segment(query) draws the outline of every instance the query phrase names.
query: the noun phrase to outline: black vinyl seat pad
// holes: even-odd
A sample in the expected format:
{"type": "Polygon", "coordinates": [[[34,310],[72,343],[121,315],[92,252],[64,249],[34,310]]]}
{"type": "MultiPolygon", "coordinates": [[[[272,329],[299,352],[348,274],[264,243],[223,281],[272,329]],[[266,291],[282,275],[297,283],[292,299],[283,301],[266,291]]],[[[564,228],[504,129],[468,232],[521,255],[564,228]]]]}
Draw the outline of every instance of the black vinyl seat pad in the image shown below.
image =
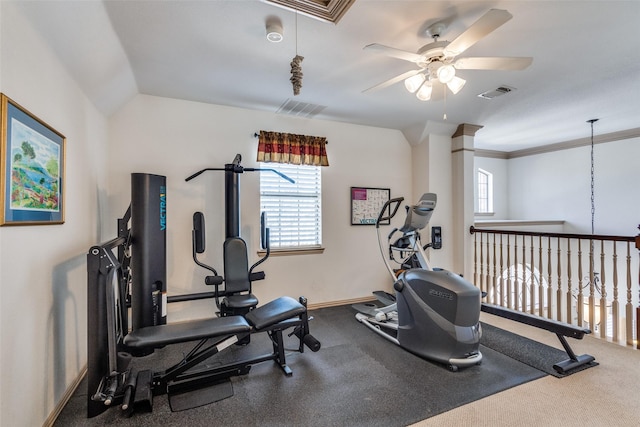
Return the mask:
{"type": "Polygon", "coordinates": [[[247,313],[245,317],[254,327],[258,331],[283,321],[302,314],[306,311],[306,307],[292,297],[284,296],[276,299],[247,313]]]}
{"type": "Polygon", "coordinates": [[[228,317],[201,319],[171,324],[152,326],[141,328],[131,332],[124,338],[124,345],[135,348],[156,347],[183,342],[193,341],[222,336],[233,335],[250,332],[250,326],[242,316],[228,316],[228,317]]]}
{"type": "Polygon", "coordinates": [[[252,294],[244,295],[232,295],[226,296],[223,300],[223,305],[230,308],[246,308],[255,307],[258,303],[258,299],[252,294]]]}

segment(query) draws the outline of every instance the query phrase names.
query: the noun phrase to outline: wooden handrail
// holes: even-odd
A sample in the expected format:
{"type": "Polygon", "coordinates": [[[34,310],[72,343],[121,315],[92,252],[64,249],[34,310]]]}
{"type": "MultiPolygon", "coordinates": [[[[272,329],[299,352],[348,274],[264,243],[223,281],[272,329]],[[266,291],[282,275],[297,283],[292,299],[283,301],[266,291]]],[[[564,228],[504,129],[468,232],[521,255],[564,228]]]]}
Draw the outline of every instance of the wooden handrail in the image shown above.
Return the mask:
{"type": "Polygon", "coordinates": [[[640,250],[640,235],[636,236],[615,236],[611,235],[579,234],[561,233],[539,232],[525,231],[505,230],[478,228],[471,225],[470,230],[471,234],[477,233],[500,234],[506,234],[523,236],[530,236],[553,237],[589,240],[617,241],[636,242],[636,247],[640,250]]]}

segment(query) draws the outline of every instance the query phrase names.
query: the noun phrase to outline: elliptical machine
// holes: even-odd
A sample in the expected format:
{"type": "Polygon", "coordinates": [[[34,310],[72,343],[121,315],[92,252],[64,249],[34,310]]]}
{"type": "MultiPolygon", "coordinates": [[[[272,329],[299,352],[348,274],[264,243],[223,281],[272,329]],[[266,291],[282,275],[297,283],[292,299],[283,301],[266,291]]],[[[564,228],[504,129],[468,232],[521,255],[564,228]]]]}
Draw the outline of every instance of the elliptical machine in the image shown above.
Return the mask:
{"type": "Polygon", "coordinates": [[[390,341],[423,358],[445,364],[452,371],[481,363],[482,355],[479,350],[479,342],[481,335],[480,317],[481,297],[480,290],[457,274],[441,269],[431,269],[424,250],[432,244],[422,245],[419,232],[427,226],[436,206],[437,196],[432,193],[425,193],[415,205],[407,206],[405,223],[400,229],[394,228],[387,238],[388,256],[383,247],[380,226],[382,222],[391,222],[404,198],[395,198],[387,201],[381,210],[376,222],[379,246],[387,269],[394,281],[395,296],[379,291],[373,293],[385,306],[380,308],[366,304],[353,305],[357,309],[356,319],[372,330],[390,341]],[[397,262],[401,268],[393,269],[391,261],[397,262]],[[397,231],[402,233],[402,237],[392,240],[397,231]]]}

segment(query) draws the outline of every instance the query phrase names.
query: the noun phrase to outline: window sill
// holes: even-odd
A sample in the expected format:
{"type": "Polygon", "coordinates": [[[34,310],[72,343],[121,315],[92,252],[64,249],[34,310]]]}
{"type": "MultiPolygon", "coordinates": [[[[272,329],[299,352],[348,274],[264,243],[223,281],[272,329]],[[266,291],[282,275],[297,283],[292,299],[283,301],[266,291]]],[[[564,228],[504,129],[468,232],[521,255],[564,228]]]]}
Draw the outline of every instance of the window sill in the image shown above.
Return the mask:
{"type": "MultiPolygon", "coordinates": [[[[317,254],[321,254],[325,251],[323,247],[314,247],[312,248],[302,248],[298,249],[296,248],[274,249],[270,250],[270,256],[279,256],[300,255],[317,254]]],[[[264,250],[257,251],[258,255],[262,257],[266,255],[266,251],[264,250]]]]}
{"type": "Polygon", "coordinates": [[[494,212],[476,212],[475,211],[474,216],[479,217],[487,217],[494,216],[494,212]]]}

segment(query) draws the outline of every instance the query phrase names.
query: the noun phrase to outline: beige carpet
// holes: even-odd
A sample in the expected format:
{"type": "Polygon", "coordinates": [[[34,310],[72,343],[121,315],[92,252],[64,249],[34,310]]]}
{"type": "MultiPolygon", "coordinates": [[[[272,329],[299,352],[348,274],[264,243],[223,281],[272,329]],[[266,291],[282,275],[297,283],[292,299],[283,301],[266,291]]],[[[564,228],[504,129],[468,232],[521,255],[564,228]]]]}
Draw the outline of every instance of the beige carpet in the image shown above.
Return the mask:
{"type": "MultiPolygon", "coordinates": [[[[589,354],[595,357],[598,366],[561,379],[548,376],[505,391],[417,423],[413,427],[450,426],[510,426],[560,426],[593,427],[610,426],[640,426],[640,351],[624,347],[588,336],[581,340],[567,339],[577,355],[589,354]]],[[[560,349],[561,345],[555,334],[488,314],[482,312],[481,321],[488,323],[560,349]]]]}

